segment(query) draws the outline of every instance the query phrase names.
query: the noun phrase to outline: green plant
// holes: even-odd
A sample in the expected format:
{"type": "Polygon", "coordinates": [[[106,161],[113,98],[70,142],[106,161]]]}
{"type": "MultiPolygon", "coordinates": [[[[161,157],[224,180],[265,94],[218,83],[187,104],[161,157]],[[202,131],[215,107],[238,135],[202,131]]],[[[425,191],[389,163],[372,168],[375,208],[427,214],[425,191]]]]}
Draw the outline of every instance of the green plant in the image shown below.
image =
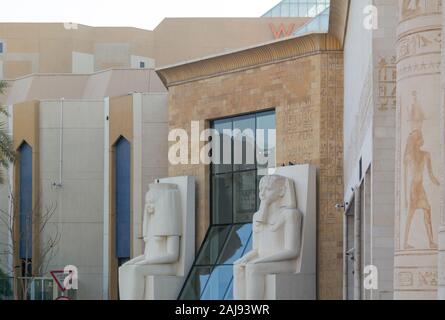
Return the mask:
{"type": "MultiPolygon", "coordinates": [[[[8,168],[10,163],[14,161],[15,155],[13,148],[13,144],[11,138],[7,132],[6,125],[6,120],[0,120],[0,184],[5,183],[4,170],[8,168]]],[[[0,81],[0,94],[3,94],[6,87],[7,87],[7,83],[3,81],[0,81]]],[[[4,107],[0,107],[0,117],[3,116],[7,118],[8,114],[4,107]]]]}
{"type": "Polygon", "coordinates": [[[0,269],[0,300],[11,298],[13,294],[11,284],[10,278],[0,269]]]}

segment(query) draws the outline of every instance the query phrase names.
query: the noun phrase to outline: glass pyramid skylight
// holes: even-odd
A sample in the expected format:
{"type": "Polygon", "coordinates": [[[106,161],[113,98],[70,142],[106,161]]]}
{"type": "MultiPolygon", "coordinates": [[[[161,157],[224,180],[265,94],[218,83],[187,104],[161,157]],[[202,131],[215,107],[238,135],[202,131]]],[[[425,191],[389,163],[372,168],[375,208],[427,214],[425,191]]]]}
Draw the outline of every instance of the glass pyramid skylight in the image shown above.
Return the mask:
{"type": "Polygon", "coordinates": [[[317,16],[295,31],[293,35],[296,36],[301,35],[307,33],[324,33],[328,32],[329,26],[329,7],[317,16]]]}
{"type": "Polygon", "coordinates": [[[263,17],[315,17],[321,14],[327,8],[330,6],[330,0],[283,0],[274,7],[264,14],[263,17]]]}

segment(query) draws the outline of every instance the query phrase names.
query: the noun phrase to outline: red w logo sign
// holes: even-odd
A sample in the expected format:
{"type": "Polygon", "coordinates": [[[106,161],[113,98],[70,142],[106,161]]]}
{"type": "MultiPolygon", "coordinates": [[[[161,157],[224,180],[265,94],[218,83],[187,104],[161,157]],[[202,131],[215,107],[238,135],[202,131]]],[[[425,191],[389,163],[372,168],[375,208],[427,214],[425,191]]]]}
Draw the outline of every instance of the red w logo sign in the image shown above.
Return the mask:
{"type": "Polygon", "coordinates": [[[284,38],[282,37],[287,37],[291,36],[295,29],[296,25],[293,23],[289,25],[288,25],[287,29],[286,26],[282,23],[281,23],[278,29],[277,31],[277,29],[273,23],[270,23],[269,26],[273,34],[275,39],[284,38]]]}

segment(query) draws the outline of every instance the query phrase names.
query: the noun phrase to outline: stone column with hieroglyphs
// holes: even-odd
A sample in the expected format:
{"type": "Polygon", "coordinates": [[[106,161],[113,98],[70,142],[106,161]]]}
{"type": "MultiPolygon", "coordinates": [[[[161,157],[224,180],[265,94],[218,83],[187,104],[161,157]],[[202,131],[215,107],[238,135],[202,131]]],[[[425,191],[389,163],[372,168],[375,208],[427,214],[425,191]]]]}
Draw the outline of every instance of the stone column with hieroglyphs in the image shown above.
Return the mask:
{"type": "Polygon", "coordinates": [[[441,219],[441,190],[439,178],[442,171],[440,140],[440,120],[441,40],[442,0],[399,0],[399,25],[397,31],[397,145],[396,160],[396,210],[394,299],[437,299],[438,271],[437,267],[438,249],[438,231],[441,219]]]}
{"type": "MultiPolygon", "coordinates": [[[[442,216],[441,225],[439,229],[439,242],[438,265],[438,286],[438,298],[441,300],[445,300],[445,188],[443,188],[445,185],[445,171],[442,171],[441,179],[442,187],[442,205],[441,210],[442,216]]],[[[442,50],[442,63],[441,70],[442,74],[441,91],[441,135],[442,163],[445,163],[445,50],[442,50]]],[[[442,43],[445,43],[445,10],[443,10],[442,15],[442,43]]]]}

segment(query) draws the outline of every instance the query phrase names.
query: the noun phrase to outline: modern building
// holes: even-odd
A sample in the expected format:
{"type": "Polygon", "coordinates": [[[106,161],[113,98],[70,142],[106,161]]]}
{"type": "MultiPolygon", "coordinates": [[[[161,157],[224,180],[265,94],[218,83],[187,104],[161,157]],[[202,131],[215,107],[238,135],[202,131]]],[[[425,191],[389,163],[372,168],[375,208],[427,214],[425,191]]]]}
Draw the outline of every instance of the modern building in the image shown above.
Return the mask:
{"type": "Polygon", "coordinates": [[[117,267],[142,251],[141,226],[143,199],[149,183],[156,179],[168,176],[168,92],[152,67],[249,46],[287,36],[307,22],[307,17],[280,17],[276,18],[216,19],[166,19],[153,31],[130,28],[96,28],[69,23],[63,24],[0,24],[0,78],[9,82],[6,94],[0,97],[0,102],[8,107],[10,117],[6,119],[19,157],[15,166],[10,169],[8,184],[0,186],[2,215],[11,216],[15,230],[9,233],[8,226],[1,226],[2,247],[1,269],[17,276],[48,276],[50,270],[60,270],[68,264],[78,266],[80,282],[77,299],[114,299],[118,298],[117,281],[117,267]],[[56,237],[58,240],[49,254],[45,252],[56,237]]]}
{"type": "MultiPolygon", "coordinates": [[[[57,204],[49,226],[61,232],[60,246],[48,269],[61,268],[68,264],[78,265],[80,274],[79,299],[118,299],[117,266],[142,253],[141,224],[143,197],[148,183],[159,177],[190,175],[196,178],[196,257],[178,299],[232,299],[234,253],[245,252],[250,246],[252,215],[258,208],[258,181],[266,168],[260,163],[235,165],[168,163],[169,131],[183,129],[190,134],[197,129],[273,129],[276,138],[255,137],[270,141],[261,152],[270,156],[273,166],[310,163],[317,168],[317,299],[443,299],[445,286],[444,145],[445,128],[443,51],[441,45],[445,20],[441,1],[353,0],[310,1],[284,0],[259,19],[166,19],[153,31],[124,28],[93,28],[68,24],[0,24],[0,75],[11,84],[1,102],[9,107],[9,128],[21,157],[9,173],[9,184],[0,187],[0,210],[16,214],[17,227],[32,219],[36,204],[57,204]]],[[[15,254],[0,262],[3,267],[13,266],[23,274],[37,272],[40,251],[53,232],[28,234],[16,230],[13,238],[1,231],[0,241],[16,245],[15,254]],[[27,260],[34,269],[25,270],[27,260]]]]}
{"type": "Polygon", "coordinates": [[[248,18],[166,18],[153,31],[133,28],[93,27],[78,24],[66,23],[0,23],[0,79],[10,80],[35,73],[91,73],[111,68],[152,68],[244,47],[253,45],[289,35],[310,19],[303,15],[302,17],[248,18]]]}
{"type": "MultiPolygon", "coordinates": [[[[10,255],[8,261],[2,260],[2,269],[12,271],[6,265],[19,266],[28,261],[29,274],[46,275],[53,270],[62,270],[68,264],[76,265],[80,273],[78,299],[97,299],[108,298],[108,289],[116,286],[118,264],[140,250],[141,243],[139,231],[142,217],[143,200],[148,182],[167,176],[167,145],[163,138],[168,134],[167,112],[165,107],[168,97],[162,84],[147,86],[148,82],[140,80],[156,76],[152,69],[106,71],[105,79],[95,74],[88,76],[73,75],[41,77],[33,80],[42,88],[52,88],[51,97],[45,99],[31,95],[26,102],[12,103],[9,108],[9,126],[19,158],[17,163],[11,171],[9,184],[1,187],[2,196],[10,196],[2,201],[2,209],[12,215],[17,229],[9,240],[16,254],[10,255]],[[23,242],[23,234],[28,234],[30,244],[23,242]],[[71,88],[71,96],[65,98],[67,88],[71,88]],[[134,79],[125,83],[124,88],[121,80],[127,78],[134,79]],[[121,90],[140,93],[122,94],[121,90]],[[112,84],[117,80],[121,86],[112,84]]],[[[15,270],[16,274],[29,275],[23,269],[15,270]]]]}

